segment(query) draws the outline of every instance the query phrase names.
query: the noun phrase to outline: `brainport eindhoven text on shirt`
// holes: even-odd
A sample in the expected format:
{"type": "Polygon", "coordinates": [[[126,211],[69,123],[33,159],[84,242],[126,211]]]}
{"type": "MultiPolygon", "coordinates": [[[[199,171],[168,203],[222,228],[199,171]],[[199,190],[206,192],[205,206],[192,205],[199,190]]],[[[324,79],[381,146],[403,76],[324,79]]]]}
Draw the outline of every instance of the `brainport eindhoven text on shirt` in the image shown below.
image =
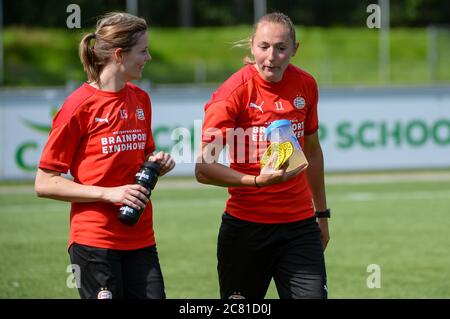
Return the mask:
{"type": "Polygon", "coordinates": [[[114,136],[103,137],[101,138],[102,152],[104,154],[119,152],[127,151],[140,150],[145,149],[147,134],[145,133],[141,133],[137,132],[133,133],[119,134],[121,132],[115,132],[114,136]]]}

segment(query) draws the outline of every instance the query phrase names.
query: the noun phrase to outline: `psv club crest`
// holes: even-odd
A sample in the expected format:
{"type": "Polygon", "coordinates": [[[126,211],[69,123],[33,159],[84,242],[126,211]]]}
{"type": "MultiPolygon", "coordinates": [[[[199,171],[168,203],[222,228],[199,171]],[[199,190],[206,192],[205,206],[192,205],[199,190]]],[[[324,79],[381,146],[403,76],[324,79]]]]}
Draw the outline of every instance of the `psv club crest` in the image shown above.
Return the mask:
{"type": "Polygon", "coordinates": [[[293,100],[293,104],[295,108],[300,110],[300,109],[304,108],[304,107],[306,103],[304,98],[300,96],[298,96],[293,100]]]}

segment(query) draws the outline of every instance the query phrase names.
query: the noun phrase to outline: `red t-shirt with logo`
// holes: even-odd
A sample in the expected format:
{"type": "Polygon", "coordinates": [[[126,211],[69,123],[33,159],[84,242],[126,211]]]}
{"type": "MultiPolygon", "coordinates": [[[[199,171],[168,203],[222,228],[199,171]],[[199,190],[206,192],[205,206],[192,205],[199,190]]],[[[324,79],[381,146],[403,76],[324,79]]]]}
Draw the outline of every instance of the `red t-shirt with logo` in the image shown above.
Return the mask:
{"type": "MultiPolygon", "coordinates": [[[[155,148],[151,130],[151,104],[148,94],[133,84],[127,83],[125,87],[117,92],[101,91],[85,83],[68,97],[54,119],[48,141],[43,151],[39,166],[40,168],[65,173],[69,170],[76,183],[106,187],[113,187],[134,183],[135,174],[143,163],[146,155],[153,152],[155,148]]],[[[74,242],[95,247],[125,250],[137,249],[155,244],[152,216],[152,204],[148,203],[138,223],[132,227],[124,226],[118,219],[120,204],[101,202],[93,202],[85,203],[75,202],[71,204],[69,247],[74,242]]]]}
{"type": "MultiPolygon", "coordinates": [[[[315,79],[304,71],[292,65],[287,66],[281,81],[273,83],[264,80],[253,65],[247,65],[234,74],[213,94],[211,99],[205,106],[205,116],[202,134],[202,141],[208,143],[215,141],[221,137],[227,137],[222,140],[223,145],[227,144],[230,158],[230,168],[245,174],[260,175],[260,158],[268,144],[264,137],[264,131],[272,122],[282,119],[290,120],[294,131],[303,149],[304,143],[304,135],[314,134],[318,129],[318,117],[317,113],[318,91],[315,79]]],[[[259,188],[253,187],[228,187],[230,196],[226,205],[226,211],[231,215],[244,220],[261,223],[283,223],[297,221],[314,216],[314,211],[311,192],[304,171],[296,177],[288,181],[277,184],[259,188]]]]}

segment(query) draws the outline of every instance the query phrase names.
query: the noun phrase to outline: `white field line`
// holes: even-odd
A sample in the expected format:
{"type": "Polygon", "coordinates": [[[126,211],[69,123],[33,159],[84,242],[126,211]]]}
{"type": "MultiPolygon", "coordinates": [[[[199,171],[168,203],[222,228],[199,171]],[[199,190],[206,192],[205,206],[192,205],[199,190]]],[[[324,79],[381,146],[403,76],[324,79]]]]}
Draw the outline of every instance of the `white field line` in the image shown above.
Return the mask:
{"type": "Polygon", "coordinates": [[[44,213],[48,212],[55,213],[70,213],[70,204],[65,206],[64,206],[57,202],[53,204],[49,204],[34,206],[29,204],[14,204],[3,206],[0,210],[0,214],[13,213],[11,214],[24,213],[44,213]]]}
{"type": "MultiPolygon", "coordinates": [[[[345,174],[336,174],[326,175],[325,179],[326,185],[365,184],[378,184],[404,182],[443,182],[450,181],[450,172],[446,171],[442,172],[437,171],[435,172],[401,172],[373,174],[357,174],[353,173],[345,174]]],[[[156,186],[159,189],[205,189],[216,186],[201,184],[192,179],[181,180],[168,178],[168,179],[161,178],[158,182],[156,186]]],[[[20,185],[16,186],[12,185],[2,185],[0,188],[0,195],[11,194],[34,193],[34,187],[31,185],[20,185]]]]}
{"type": "MultiPolygon", "coordinates": [[[[156,188],[161,189],[199,189],[211,187],[210,185],[201,184],[193,180],[177,180],[169,179],[167,180],[161,180],[157,182],[156,188]]],[[[34,186],[30,185],[0,185],[0,195],[9,194],[26,194],[35,193],[34,186]]]]}
{"type": "Polygon", "coordinates": [[[331,185],[348,184],[381,184],[385,183],[408,182],[441,182],[450,181],[450,172],[415,172],[408,173],[395,173],[389,174],[385,173],[381,174],[350,174],[328,175],[325,177],[326,183],[331,185]]]}
{"type": "MultiPolygon", "coordinates": [[[[225,204],[226,198],[211,198],[209,199],[185,199],[181,201],[177,201],[173,199],[161,199],[152,202],[154,210],[165,208],[175,208],[208,207],[219,207],[224,208],[225,204]]],[[[62,205],[57,202],[54,204],[49,204],[41,205],[33,207],[32,205],[28,204],[15,204],[7,205],[0,209],[0,214],[7,213],[11,213],[15,214],[20,213],[34,213],[49,212],[54,213],[63,212],[69,213],[70,209],[70,204],[65,206],[62,205]]]]}
{"type": "MultiPolygon", "coordinates": [[[[328,195],[327,198],[329,201],[352,202],[386,201],[409,200],[427,200],[448,199],[450,202],[450,189],[448,190],[434,191],[394,192],[352,192],[336,195],[328,195]]],[[[160,200],[153,202],[153,206],[155,209],[162,208],[173,208],[196,207],[212,207],[221,206],[225,207],[225,202],[228,196],[224,196],[224,198],[192,199],[186,199],[182,201],[176,201],[167,199],[165,200],[160,200]]]]}
{"type": "MultiPolygon", "coordinates": [[[[390,174],[386,173],[378,174],[357,174],[353,173],[345,174],[332,174],[325,177],[326,184],[332,185],[349,184],[377,184],[403,182],[443,182],[450,181],[450,172],[412,172],[406,173],[394,173],[390,174]]],[[[215,186],[201,184],[193,180],[160,180],[157,185],[158,188],[169,189],[183,189],[187,188],[192,189],[200,188],[217,187],[215,186]]]]}
{"type": "MultiPolygon", "coordinates": [[[[329,201],[352,202],[389,201],[408,200],[414,201],[417,200],[435,200],[439,199],[450,200],[450,189],[446,190],[432,191],[395,192],[351,192],[343,194],[326,196],[329,201]]],[[[226,196],[223,198],[214,198],[202,199],[196,198],[179,201],[171,199],[158,199],[157,201],[153,201],[153,206],[155,210],[165,208],[208,207],[225,207],[226,196]]],[[[47,204],[34,208],[28,204],[17,204],[7,205],[4,209],[0,209],[0,213],[20,213],[35,212],[37,208],[41,212],[68,212],[71,207],[56,203],[54,204],[47,204]]]]}
{"type": "Polygon", "coordinates": [[[405,192],[407,191],[399,192],[352,192],[344,194],[338,195],[331,195],[326,197],[331,201],[342,201],[359,202],[376,201],[380,201],[413,200],[423,200],[442,199],[446,199],[450,200],[450,190],[442,190],[440,191],[423,191],[405,192]]]}

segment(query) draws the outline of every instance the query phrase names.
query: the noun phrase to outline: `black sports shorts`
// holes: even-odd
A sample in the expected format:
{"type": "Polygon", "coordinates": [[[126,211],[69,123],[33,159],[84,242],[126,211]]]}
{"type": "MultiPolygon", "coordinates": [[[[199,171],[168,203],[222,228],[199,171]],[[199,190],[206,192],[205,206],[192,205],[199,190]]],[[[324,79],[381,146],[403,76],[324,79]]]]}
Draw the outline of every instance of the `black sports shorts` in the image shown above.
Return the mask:
{"type": "Polygon", "coordinates": [[[327,299],[326,273],[324,256],[319,227],[315,217],[295,222],[280,224],[269,224],[255,223],[238,219],[224,212],[218,238],[218,247],[217,251],[220,294],[222,299],[235,298],[260,299],[264,298],[273,277],[280,299],[315,298],[327,299]]]}
{"type": "Polygon", "coordinates": [[[80,284],[79,293],[82,299],[119,299],[123,298],[128,299],[165,299],[165,292],[163,278],[159,262],[157,251],[155,246],[146,247],[141,249],[133,250],[118,250],[99,248],[73,243],[69,249],[69,253],[73,269],[75,277],[80,284]]]}

